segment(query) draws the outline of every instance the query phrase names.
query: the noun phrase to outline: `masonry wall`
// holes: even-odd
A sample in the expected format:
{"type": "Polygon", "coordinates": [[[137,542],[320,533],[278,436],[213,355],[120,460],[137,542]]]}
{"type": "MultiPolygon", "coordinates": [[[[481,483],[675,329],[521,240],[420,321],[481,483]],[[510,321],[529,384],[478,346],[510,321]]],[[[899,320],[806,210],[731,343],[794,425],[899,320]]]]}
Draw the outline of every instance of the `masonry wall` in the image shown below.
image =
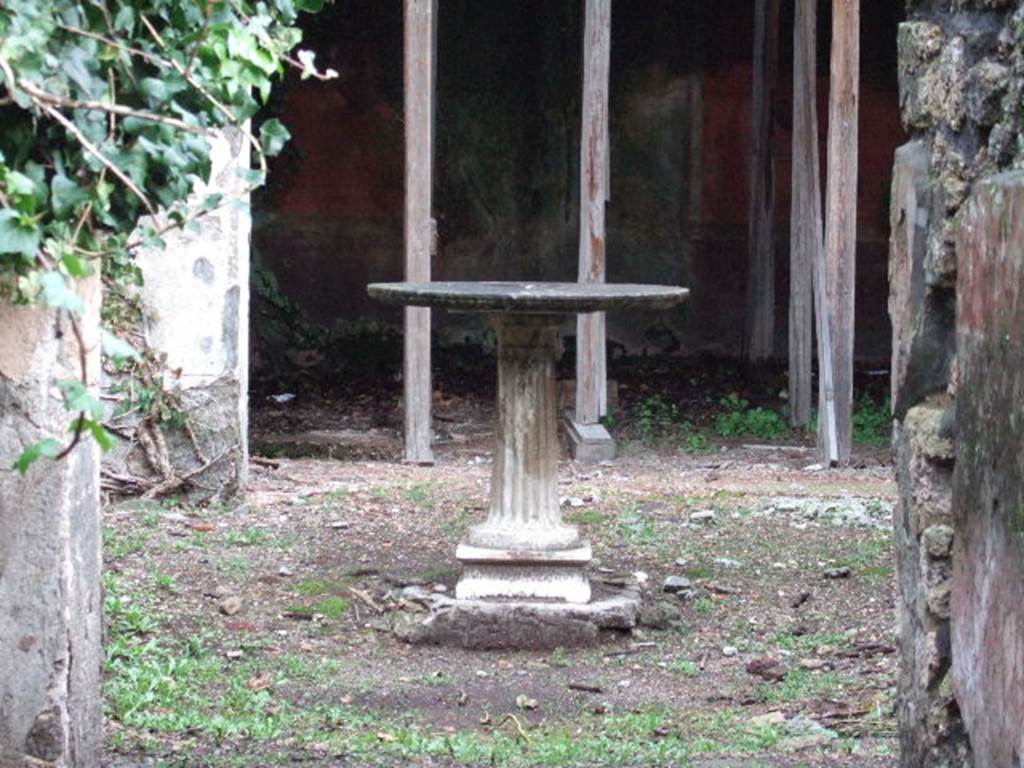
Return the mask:
{"type": "MultiPolygon", "coordinates": [[[[951,604],[956,553],[963,552],[963,537],[970,527],[954,504],[953,481],[964,451],[974,452],[975,443],[958,442],[957,394],[960,380],[956,342],[957,282],[963,256],[956,243],[962,210],[975,182],[994,173],[1021,164],[1020,121],[1024,12],[1014,0],[919,0],[908,2],[908,19],[899,28],[899,73],[901,118],[914,140],[897,151],[893,184],[890,309],[893,323],[893,400],[896,423],[894,440],[900,498],[896,522],[902,667],[899,682],[902,764],[908,768],[1010,764],[992,761],[988,743],[972,745],[961,712],[965,706],[975,713],[985,702],[983,691],[958,696],[956,668],[965,664],[957,653],[975,653],[957,642],[951,604]]],[[[981,609],[978,603],[965,609],[964,616],[981,609]]],[[[970,370],[971,377],[999,374],[970,370]]]]}
{"type": "MultiPolygon", "coordinates": [[[[197,205],[209,195],[221,194],[225,203],[195,222],[195,226],[166,232],[164,249],[141,248],[136,257],[145,279],[138,296],[147,316],[139,333],[152,348],[164,356],[165,384],[188,423],[185,429],[175,422],[159,422],[150,415],[143,419],[136,410],[109,415],[119,439],[116,448],[103,457],[112,486],[132,495],[144,492],[175,496],[195,503],[234,500],[244,494],[248,473],[249,269],[251,217],[247,209],[247,184],[236,171],[249,166],[249,144],[239,131],[230,130],[212,139],[210,182],[195,191],[192,201],[197,205]],[[115,483],[117,478],[128,478],[129,485],[115,483]]],[[[122,396],[115,373],[105,383],[112,402],[116,404],[122,396]]]]}
{"type": "MultiPolygon", "coordinates": [[[[609,318],[612,347],[652,352],[737,354],[741,346],[746,292],[751,93],[752,5],[748,0],[629,0],[614,4],[611,89],[611,201],[608,208],[608,280],[679,283],[693,288],[689,302],[671,312],[616,315],[609,318]]],[[[294,367],[295,348],[310,351],[299,363],[330,363],[329,335],[361,327],[398,326],[399,314],[376,305],[364,295],[366,282],[401,279],[403,182],[401,4],[341,0],[311,23],[307,40],[341,76],[331,83],[292,80],[278,95],[277,109],[296,137],[273,168],[269,190],[255,204],[254,256],[257,262],[254,335],[257,372],[294,367]]],[[[440,13],[438,74],[436,204],[440,243],[433,270],[437,279],[577,279],[582,4],[576,0],[445,0],[440,13]]],[[[882,361],[888,356],[891,331],[885,309],[889,179],[893,149],[905,139],[897,108],[895,30],[901,14],[900,3],[879,3],[865,9],[859,208],[857,354],[861,360],[882,361]]],[[[774,144],[777,155],[777,354],[786,357],[792,31],[792,4],[786,2],[781,23],[779,104],[774,144]]],[[[437,313],[440,343],[477,338],[484,327],[481,319],[437,313]]],[[[822,2],[819,73],[822,148],[827,130],[829,2],[822,2]]]]}
{"type": "Polygon", "coordinates": [[[65,436],[74,415],[66,411],[58,381],[85,377],[95,394],[99,378],[99,278],[79,281],[76,287],[86,308],[79,322],[83,350],[66,314],[0,301],[0,766],[45,765],[91,768],[99,764],[102,729],[101,703],[98,697],[103,665],[99,464],[99,447],[88,435],[59,464],[42,458],[22,477],[12,466],[24,449],[47,437],[65,436]]]}

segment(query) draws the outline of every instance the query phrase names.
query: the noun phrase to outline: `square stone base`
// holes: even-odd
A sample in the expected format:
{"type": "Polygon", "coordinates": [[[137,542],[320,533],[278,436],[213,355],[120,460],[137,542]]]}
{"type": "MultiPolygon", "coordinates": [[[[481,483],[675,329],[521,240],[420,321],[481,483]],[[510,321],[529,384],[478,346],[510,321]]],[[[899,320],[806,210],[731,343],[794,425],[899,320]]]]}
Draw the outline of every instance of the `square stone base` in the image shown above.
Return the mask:
{"type": "Polygon", "coordinates": [[[475,600],[495,598],[537,599],[556,600],[571,603],[587,603],[591,597],[590,585],[584,569],[593,554],[589,543],[583,542],[580,546],[569,550],[533,551],[482,548],[463,543],[458,546],[456,557],[465,567],[454,591],[459,600],[475,600]]]}
{"type": "Polygon", "coordinates": [[[572,443],[573,458],[577,461],[587,463],[597,463],[614,459],[616,455],[616,443],[602,424],[578,424],[571,416],[566,416],[565,421],[566,431],[572,443]]]}

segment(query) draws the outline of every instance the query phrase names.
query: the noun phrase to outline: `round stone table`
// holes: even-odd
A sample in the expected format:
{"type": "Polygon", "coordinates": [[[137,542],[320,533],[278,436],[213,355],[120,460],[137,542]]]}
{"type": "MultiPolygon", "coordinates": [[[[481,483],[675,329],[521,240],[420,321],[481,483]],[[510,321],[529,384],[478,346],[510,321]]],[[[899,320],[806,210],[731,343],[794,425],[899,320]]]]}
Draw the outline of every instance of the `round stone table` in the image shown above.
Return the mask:
{"type": "Polygon", "coordinates": [[[552,599],[584,604],[590,600],[590,586],[584,570],[592,555],[589,543],[581,539],[577,528],[562,521],[557,488],[558,441],[555,367],[558,356],[558,329],[566,315],[635,308],[661,309],[673,306],[689,296],[686,288],[650,285],[578,283],[444,282],[382,283],[368,285],[369,296],[388,303],[487,313],[498,337],[497,432],[488,518],[468,532],[455,553],[465,567],[455,590],[458,599],[512,598],[525,599],[552,599]]]}

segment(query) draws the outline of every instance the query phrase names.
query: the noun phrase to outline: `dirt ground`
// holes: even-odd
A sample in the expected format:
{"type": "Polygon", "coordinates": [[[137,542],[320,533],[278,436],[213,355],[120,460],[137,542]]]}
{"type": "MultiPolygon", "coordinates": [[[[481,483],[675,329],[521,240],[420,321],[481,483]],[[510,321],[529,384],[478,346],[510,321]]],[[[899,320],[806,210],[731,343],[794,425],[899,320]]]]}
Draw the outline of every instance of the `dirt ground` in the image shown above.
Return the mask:
{"type": "Polygon", "coordinates": [[[408,584],[452,592],[459,571],[453,553],[461,533],[484,515],[491,468],[492,410],[487,394],[438,397],[437,465],[417,468],[394,461],[395,417],[377,402],[334,412],[319,401],[308,409],[271,403],[253,416],[257,436],[326,428],[375,437],[331,458],[259,458],[252,463],[249,499],[243,507],[186,509],[174,503],[112,505],[105,513],[109,663],[106,687],[108,766],[430,765],[577,766],[895,766],[898,752],[894,720],[894,586],[891,521],[895,490],[885,448],[859,449],[851,469],[822,470],[808,442],[797,438],[712,440],[690,455],[678,434],[620,434],[621,457],[599,466],[560,463],[563,515],[584,530],[594,546],[593,580],[636,578],[644,583],[644,628],[604,638],[599,647],[499,653],[404,645],[388,630],[395,614],[413,609],[398,594],[408,584]],[[662,591],[668,576],[686,577],[691,585],[677,596],[662,591]]]}

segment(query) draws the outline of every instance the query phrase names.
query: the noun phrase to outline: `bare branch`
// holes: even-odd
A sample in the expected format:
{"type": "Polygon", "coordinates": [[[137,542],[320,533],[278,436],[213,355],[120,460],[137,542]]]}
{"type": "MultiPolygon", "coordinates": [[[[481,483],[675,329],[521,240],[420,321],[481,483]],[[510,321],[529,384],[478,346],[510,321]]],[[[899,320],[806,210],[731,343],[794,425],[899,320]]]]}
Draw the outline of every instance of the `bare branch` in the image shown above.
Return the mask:
{"type": "Polygon", "coordinates": [[[23,81],[18,81],[17,86],[35,101],[71,109],[80,109],[104,112],[110,114],[125,117],[133,117],[147,121],[165,124],[187,132],[202,135],[210,135],[213,131],[200,127],[191,125],[180,119],[142,110],[138,110],[118,104],[109,104],[93,101],[83,101],[59,96],[42,90],[30,83],[23,81]]]}
{"type": "Polygon", "coordinates": [[[167,60],[148,52],[122,43],[113,39],[91,31],[68,25],[62,24],[57,24],[59,28],[70,33],[96,40],[110,46],[130,54],[141,58],[157,66],[166,68],[170,68],[170,62],[167,60]]]}
{"type": "Polygon", "coordinates": [[[157,211],[144,193],[127,174],[105,156],[80,130],[73,122],[69,120],[56,108],[47,104],[41,104],[40,107],[55,120],[65,127],[71,133],[76,137],[83,147],[106,167],[131,191],[139,198],[150,214],[156,215],[157,211]]]}

